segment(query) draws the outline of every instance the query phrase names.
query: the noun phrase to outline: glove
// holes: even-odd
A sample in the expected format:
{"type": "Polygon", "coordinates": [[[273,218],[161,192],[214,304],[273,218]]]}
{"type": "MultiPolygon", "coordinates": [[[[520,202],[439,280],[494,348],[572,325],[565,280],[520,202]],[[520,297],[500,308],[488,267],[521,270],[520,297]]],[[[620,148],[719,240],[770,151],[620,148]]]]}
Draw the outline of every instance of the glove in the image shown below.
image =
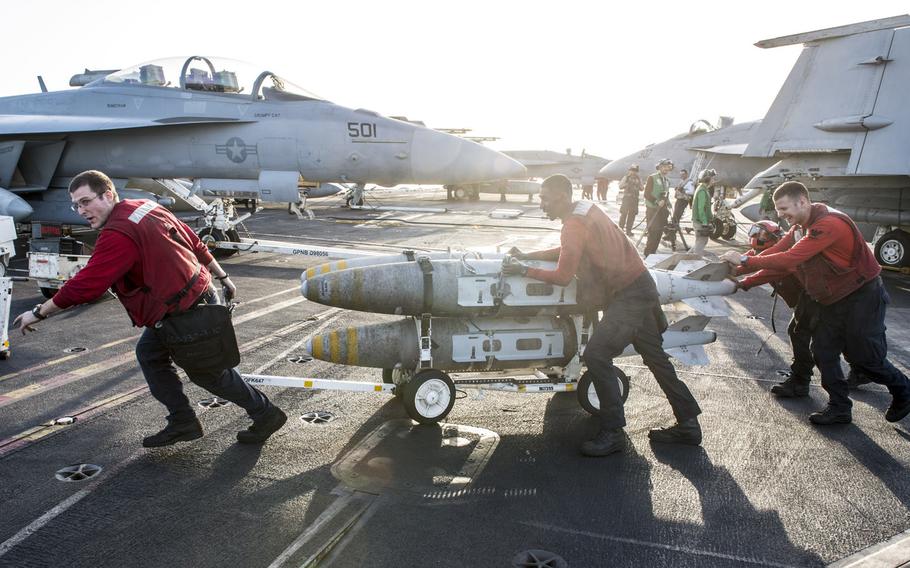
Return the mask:
{"type": "Polygon", "coordinates": [[[522,276],[527,275],[528,267],[513,257],[506,257],[503,262],[502,269],[502,274],[506,276],[514,276],[518,275],[522,276]]]}
{"type": "Polygon", "coordinates": [[[523,260],[527,258],[527,254],[522,251],[517,247],[512,246],[507,253],[508,255],[517,260],[523,260]]]}

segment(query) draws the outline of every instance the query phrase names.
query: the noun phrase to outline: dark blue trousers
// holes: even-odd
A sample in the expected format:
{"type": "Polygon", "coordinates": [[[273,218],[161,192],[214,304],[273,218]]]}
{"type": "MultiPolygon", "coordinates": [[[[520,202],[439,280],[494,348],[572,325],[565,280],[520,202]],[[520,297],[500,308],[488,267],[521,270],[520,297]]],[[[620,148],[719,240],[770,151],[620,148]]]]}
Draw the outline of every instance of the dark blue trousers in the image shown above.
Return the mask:
{"type": "MultiPolygon", "coordinates": [[[[194,419],[195,413],[183,391],[182,384],[177,374],[177,370],[166,348],[152,328],[146,328],[136,347],[137,358],[152,395],[167,408],[169,413],[167,418],[169,422],[186,422],[194,419]]],[[[243,408],[254,421],[264,416],[267,410],[273,406],[265,395],[242,380],[239,373],[234,369],[214,369],[210,371],[187,373],[190,380],[202,388],[243,408]]]]}
{"type": "Polygon", "coordinates": [[[910,397],[910,380],[888,361],[885,322],[886,306],[891,301],[879,277],[832,305],[820,306],[819,322],[812,335],[812,352],[821,375],[822,385],[830,397],[830,404],[839,410],[850,411],[852,403],[848,395],[849,389],[840,364],[840,354],[844,356],[854,369],[864,374],[872,381],[886,386],[896,400],[905,400],[910,397]]]}
{"type": "Polygon", "coordinates": [[[803,293],[794,309],[787,331],[791,345],[793,356],[790,368],[793,379],[809,385],[815,364],[810,347],[813,331],[818,322],[820,305],[803,293]]]}
{"type": "Polygon", "coordinates": [[[605,311],[603,319],[595,328],[585,349],[583,357],[599,399],[601,427],[607,431],[625,426],[624,410],[615,366],[612,361],[631,343],[654,376],[669,402],[678,422],[694,417],[702,412],[687,386],[681,381],[662,346],[663,318],[656,286],[647,270],[635,281],[617,294],[605,311]]]}

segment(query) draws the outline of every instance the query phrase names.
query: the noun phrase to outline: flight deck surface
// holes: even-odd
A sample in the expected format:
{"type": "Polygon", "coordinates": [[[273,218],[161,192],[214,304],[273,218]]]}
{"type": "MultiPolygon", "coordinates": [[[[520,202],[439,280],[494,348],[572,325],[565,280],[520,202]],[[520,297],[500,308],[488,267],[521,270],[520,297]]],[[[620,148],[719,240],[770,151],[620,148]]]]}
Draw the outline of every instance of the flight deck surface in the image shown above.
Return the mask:
{"type": "MultiPolygon", "coordinates": [[[[853,424],[821,428],[808,423],[807,414],[824,406],[826,397],[815,376],[809,398],[780,400],[769,392],[791,360],[785,331],[790,312],[780,301],[774,311],[777,333],[771,334],[772,298],[762,289],[727,297],[733,315],[709,322],[719,339],[707,347],[710,366],[675,366],[702,406],[703,446],[679,447],[648,443],[647,429],[674,422],[668,402],[638,357],[619,362],[632,381],[626,409],[629,452],[604,458],[582,458],[577,446],[596,432],[599,423],[579,406],[575,394],[460,393],[451,414],[440,425],[416,426],[393,395],[262,387],[289,416],[287,425],[262,446],[239,445],[234,434],[250,424],[243,411],[233,405],[197,407],[205,437],[162,449],[143,450],[140,439],[164,426],[164,409],[148,393],[133,352],[138,334],[117,301],[109,298],[56,315],[25,338],[11,331],[11,358],[0,365],[0,566],[516,566],[533,549],[561,557],[568,566],[819,566],[833,563],[910,530],[910,419],[894,425],[883,420],[890,397],[883,387],[869,384],[854,392],[853,424]],[[84,481],[60,481],[56,472],[79,463],[100,466],[100,474],[83,467],[84,481]]],[[[559,226],[522,197],[450,203],[441,189],[415,188],[368,193],[367,205],[448,207],[448,213],[347,210],[336,200],[311,203],[317,220],[301,222],[280,207],[265,209],[244,223],[252,238],[390,251],[515,246],[528,250],[559,245],[559,226]],[[521,210],[517,218],[490,218],[493,209],[521,210]]],[[[307,337],[325,330],[380,321],[390,316],[336,310],[306,301],[299,293],[301,271],[327,260],[321,257],[242,252],[222,261],[239,289],[235,321],[244,373],[380,381],[379,370],[347,367],[301,357],[307,337]]],[[[910,369],[910,277],[883,273],[892,301],[888,313],[889,358],[906,374],[910,369]]],[[[11,313],[17,315],[44,299],[31,283],[15,283],[11,313]]],[[[203,403],[212,396],[188,382],[190,401],[203,403]]],[[[671,321],[685,316],[687,307],[667,306],[671,321]]],[[[711,242],[707,250],[718,253],[745,240],[735,244],[711,242]]],[[[606,207],[614,219],[619,215],[612,193],[606,207]]]]}

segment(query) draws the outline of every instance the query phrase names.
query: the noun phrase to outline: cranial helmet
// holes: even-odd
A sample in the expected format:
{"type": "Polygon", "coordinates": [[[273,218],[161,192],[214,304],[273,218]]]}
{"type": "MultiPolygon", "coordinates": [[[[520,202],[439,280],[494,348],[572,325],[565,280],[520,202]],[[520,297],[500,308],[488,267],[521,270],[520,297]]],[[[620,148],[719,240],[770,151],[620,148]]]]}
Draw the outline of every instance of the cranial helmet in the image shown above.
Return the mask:
{"type": "Polygon", "coordinates": [[[656,166],[658,168],[665,165],[668,165],[672,168],[674,165],[672,161],[673,160],[667,159],[666,158],[659,161],[656,166]]]}
{"type": "Polygon", "coordinates": [[[715,169],[705,169],[700,172],[699,177],[699,181],[706,181],[712,178],[716,177],[717,173],[715,169]]]}
{"type": "Polygon", "coordinates": [[[763,220],[755,223],[750,227],[748,234],[752,248],[759,252],[771,247],[777,243],[784,234],[777,223],[769,220],[763,220]]]}

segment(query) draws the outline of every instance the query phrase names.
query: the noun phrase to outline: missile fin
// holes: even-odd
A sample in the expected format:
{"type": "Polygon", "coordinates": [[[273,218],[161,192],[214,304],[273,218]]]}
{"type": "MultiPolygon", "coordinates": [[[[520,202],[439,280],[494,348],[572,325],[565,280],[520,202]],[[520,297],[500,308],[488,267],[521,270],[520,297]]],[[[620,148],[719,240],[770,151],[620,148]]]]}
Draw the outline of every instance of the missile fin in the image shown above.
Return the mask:
{"type": "Polygon", "coordinates": [[[675,358],[683,364],[695,366],[701,366],[708,365],[710,361],[702,345],[685,345],[668,349],[667,348],[666,353],[675,358]]]}
{"type": "Polygon", "coordinates": [[[721,296],[699,296],[698,297],[686,298],[681,300],[687,305],[697,311],[704,316],[715,317],[724,317],[730,315],[730,310],[728,305],[721,296]]]}
{"type": "Polygon", "coordinates": [[[674,270],[677,265],[680,261],[691,260],[699,260],[703,258],[699,255],[693,253],[677,252],[668,255],[662,254],[649,255],[648,259],[655,258],[655,262],[646,262],[647,268],[666,270],[674,270]]]}
{"type": "Polygon", "coordinates": [[[710,317],[701,315],[697,316],[689,316],[672,324],[668,327],[667,331],[689,332],[700,331],[704,329],[710,321],[710,317]]]}
{"type": "Polygon", "coordinates": [[[683,278],[709,282],[715,282],[720,281],[726,278],[730,275],[730,265],[725,262],[710,263],[684,276],[683,278]]]}

